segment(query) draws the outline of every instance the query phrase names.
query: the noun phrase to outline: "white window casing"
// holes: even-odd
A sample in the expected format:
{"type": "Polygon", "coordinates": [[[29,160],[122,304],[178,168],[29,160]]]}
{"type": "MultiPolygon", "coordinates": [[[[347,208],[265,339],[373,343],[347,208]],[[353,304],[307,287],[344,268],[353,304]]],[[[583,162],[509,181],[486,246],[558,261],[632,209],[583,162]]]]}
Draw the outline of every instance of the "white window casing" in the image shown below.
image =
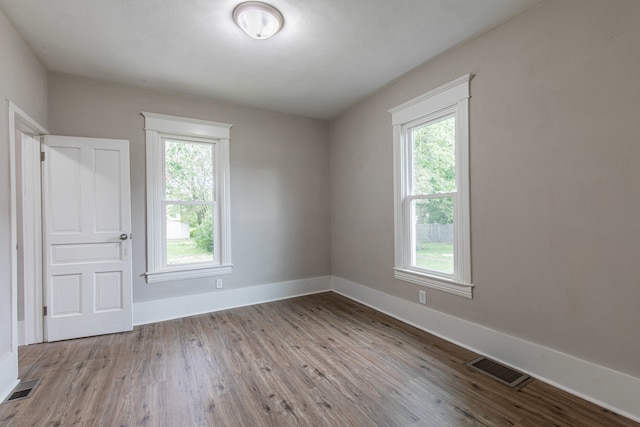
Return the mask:
{"type": "Polygon", "coordinates": [[[145,119],[146,149],[147,229],[147,268],[146,277],[148,283],[230,274],[232,270],[231,254],[229,140],[231,124],[221,123],[146,112],[141,112],[145,119]],[[165,238],[166,218],[163,207],[165,190],[164,185],[165,140],[211,144],[213,148],[214,176],[213,200],[214,236],[214,261],[189,264],[166,265],[166,247],[165,238]]]}
{"type": "Polygon", "coordinates": [[[469,168],[469,111],[470,81],[472,76],[468,74],[391,109],[393,134],[395,263],[394,274],[397,279],[472,299],[473,286],[471,279],[469,168]],[[412,175],[410,129],[415,126],[432,122],[445,117],[455,117],[455,174],[456,192],[438,194],[437,197],[453,197],[453,237],[454,265],[452,274],[416,267],[412,261],[415,257],[415,247],[412,236],[413,224],[410,212],[410,205],[413,200],[430,198],[435,196],[410,194],[412,175]]]}

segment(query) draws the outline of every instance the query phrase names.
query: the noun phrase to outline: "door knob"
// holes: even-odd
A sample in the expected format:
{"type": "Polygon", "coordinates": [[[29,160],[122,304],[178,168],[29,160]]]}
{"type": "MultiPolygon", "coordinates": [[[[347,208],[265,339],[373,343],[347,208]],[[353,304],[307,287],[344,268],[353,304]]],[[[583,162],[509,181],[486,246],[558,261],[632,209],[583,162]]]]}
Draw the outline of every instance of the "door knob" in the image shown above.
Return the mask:
{"type": "Polygon", "coordinates": [[[124,240],[123,241],[128,239],[128,235],[126,234],[121,234],[120,236],[120,240],[124,240]]]}

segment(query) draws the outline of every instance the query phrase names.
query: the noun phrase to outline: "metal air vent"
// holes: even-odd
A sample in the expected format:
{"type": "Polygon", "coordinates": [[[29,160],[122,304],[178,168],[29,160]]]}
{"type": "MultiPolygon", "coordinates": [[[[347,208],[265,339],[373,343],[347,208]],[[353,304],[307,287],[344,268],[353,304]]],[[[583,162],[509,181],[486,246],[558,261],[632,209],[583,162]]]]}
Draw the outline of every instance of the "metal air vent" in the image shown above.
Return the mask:
{"type": "Polygon", "coordinates": [[[519,386],[521,387],[526,385],[526,381],[530,379],[530,376],[510,368],[492,360],[488,359],[485,357],[479,357],[467,363],[468,366],[477,371],[487,375],[510,387],[515,388],[519,386]]]}
{"type": "Polygon", "coordinates": [[[3,403],[6,403],[31,397],[37,387],[40,383],[42,379],[35,379],[29,381],[21,382],[15,387],[13,391],[9,396],[3,403]]]}

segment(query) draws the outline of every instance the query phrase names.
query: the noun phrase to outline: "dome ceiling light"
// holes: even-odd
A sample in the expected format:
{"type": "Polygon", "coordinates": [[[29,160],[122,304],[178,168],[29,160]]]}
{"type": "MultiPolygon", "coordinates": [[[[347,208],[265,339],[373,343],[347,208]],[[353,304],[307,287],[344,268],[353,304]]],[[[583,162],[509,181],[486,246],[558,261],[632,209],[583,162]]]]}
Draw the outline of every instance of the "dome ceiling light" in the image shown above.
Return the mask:
{"type": "Polygon", "coordinates": [[[236,24],[251,37],[255,39],[266,39],[277,33],[282,27],[284,23],[284,19],[281,13],[276,9],[270,5],[260,2],[250,1],[239,4],[233,11],[233,18],[236,24]]]}

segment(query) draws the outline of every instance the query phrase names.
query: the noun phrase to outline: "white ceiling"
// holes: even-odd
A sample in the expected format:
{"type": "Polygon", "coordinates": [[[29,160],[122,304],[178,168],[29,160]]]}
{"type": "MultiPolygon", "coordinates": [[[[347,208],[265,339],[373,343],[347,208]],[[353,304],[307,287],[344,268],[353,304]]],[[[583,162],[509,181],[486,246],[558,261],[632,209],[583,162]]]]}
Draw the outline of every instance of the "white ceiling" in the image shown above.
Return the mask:
{"type": "Polygon", "coordinates": [[[207,97],[242,105],[324,119],[330,119],[400,76],[446,50],[496,26],[542,0],[269,0],[284,15],[284,29],[269,40],[254,40],[245,35],[231,20],[232,11],[240,0],[0,0],[0,8],[14,24],[49,70],[102,79],[143,87],[207,97]]]}

